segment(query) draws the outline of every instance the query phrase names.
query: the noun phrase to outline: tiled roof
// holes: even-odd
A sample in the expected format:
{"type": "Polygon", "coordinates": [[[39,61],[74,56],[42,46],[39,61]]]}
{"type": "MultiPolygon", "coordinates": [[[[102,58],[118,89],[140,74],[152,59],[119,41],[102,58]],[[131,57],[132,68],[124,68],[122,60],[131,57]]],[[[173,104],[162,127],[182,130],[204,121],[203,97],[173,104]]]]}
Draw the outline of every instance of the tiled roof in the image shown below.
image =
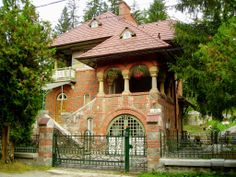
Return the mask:
{"type": "Polygon", "coordinates": [[[137,26],[129,22],[123,18],[115,15],[109,12],[107,12],[95,18],[103,25],[96,28],[89,28],[89,22],[84,23],[78,27],[68,32],[61,35],[55,39],[52,46],[56,47],[57,46],[66,45],[70,44],[75,43],[102,38],[108,38],[103,42],[91,49],[86,52],[75,57],[79,59],[90,58],[109,55],[131,52],[140,51],[150,50],[168,47],[171,46],[165,42],[174,38],[174,31],[172,27],[171,27],[174,22],[175,21],[169,20],[154,23],[137,26]],[[127,27],[135,33],[134,37],[127,39],[121,39],[120,36],[123,31],[127,27]]]}
{"type": "Polygon", "coordinates": [[[90,25],[90,21],[86,22],[82,24],[76,28],[69,31],[59,36],[55,39],[54,40],[52,46],[53,47],[70,44],[75,43],[102,38],[113,36],[114,32],[117,32],[115,31],[119,30],[119,19],[121,18],[115,15],[110,12],[107,12],[95,18],[102,24],[102,25],[97,28],[90,28],[89,23],[90,25]]]}
{"type": "Polygon", "coordinates": [[[173,40],[174,36],[174,24],[177,22],[173,20],[163,20],[165,21],[156,22],[142,25],[138,26],[139,29],[144,31],[148,33],[154,37],[155,38],[159,38],[159,34],[160,35],[160,39],[165,40],[173,40]]]}
{"type": "MultiPolygon", "coordinates": [[[[170,45],[165,42],[157,38],[154,38],[148,34],[134,27],[129,26],[130,29],[132,29],[136,35],[135,36],[128,39],[122,39],[120,38],[120,34],[115,35],[112,37],[106,40],[100,44],[90,50],[86,52],[81,55],[75,57],[79,59],[91,57],[95,57],[107,55],[118,54],[122,53],[138,51],[145,50],[157,49],[160,48],[167,47],[170,45]]],[[[121,32],[123,31],[122,29],[121,32]]]]}

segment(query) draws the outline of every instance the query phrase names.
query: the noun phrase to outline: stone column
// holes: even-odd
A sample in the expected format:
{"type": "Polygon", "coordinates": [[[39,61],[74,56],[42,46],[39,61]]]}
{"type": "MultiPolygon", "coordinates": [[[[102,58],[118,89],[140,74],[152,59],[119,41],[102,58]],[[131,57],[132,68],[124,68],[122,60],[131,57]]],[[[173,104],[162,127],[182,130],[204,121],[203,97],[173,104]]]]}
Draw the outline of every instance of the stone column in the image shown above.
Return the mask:
{"type": "Polygon", "coordinates": [[[158,93],[159,92],[157,86],[157,81],[158,71],[159,71],[157,66],[151,66],[153,67],[149,68],[149,71],[152,78],[152,87],[150,91],[150,92],[154,93],[158,93]]]}
{"type": "Polygon", "coordinates": [[[121,93],[124,95],[130,94],[129,85],[129,77],[130,79],[129,74],[129,70],[123,70],[122,73],[124,81],[124,91],[121,93]]]}
{"type": "Polygon", "coordinates": [[[165,82],[166,76],[164,73],[163,76],[160,81],[161,82],[160,85],[160,92],[165,95],[165,82]]]}
{"type": "Polygon", "coordinates": [[[98,71],[97,76],[99,83],[99,90],[97,95],[100,96],[104,96],[105,92],[104,94],[104,76],[103,72],[99,72],[98,71]]]}
{"type": "Polygon", "coordinates": [[[53,133],[54,125],[53,120],[44,115],[42,118],[40,118],[38,122],[39,128],[39,144],[38,157],[38,161],[37,159],[38,164],[46,166],[52,166],[53,150],[53,133]]]}
{"type": "Polygon", "coordinates": [[[109,94],[112,94],[113,92],[112,87],[113,83],[112,82],[108,82],[109,90],[109,94]]]}

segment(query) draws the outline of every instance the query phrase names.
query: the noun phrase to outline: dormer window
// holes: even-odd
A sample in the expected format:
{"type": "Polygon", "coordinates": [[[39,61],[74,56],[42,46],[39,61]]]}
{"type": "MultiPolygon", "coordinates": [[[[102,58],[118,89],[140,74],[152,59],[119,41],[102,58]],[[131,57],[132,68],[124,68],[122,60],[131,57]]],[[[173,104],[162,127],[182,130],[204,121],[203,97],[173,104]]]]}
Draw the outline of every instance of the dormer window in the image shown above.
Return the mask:
{"type": "Polygon", "coordinates": [[[101,24],[103,23],[99,22],[100,21],[95,18],[93,18],[89,24],[90,27],[93,28],[98,28],[96,27],[103,25],[101,24]]]}
{"type": "Polygon", "coordinates": [[[126,29],[121,33],[120,38],[123,39],[128,39],[136,35],[135,34],[135,33],[128,28],[126,26],[126,29]]]}
{"type": "Polygon", "coordinates": [[[93,20],[90,25],[91,28],[96,28],[100,25],[98,25],[98,21],[97,20],[93,20]]]}

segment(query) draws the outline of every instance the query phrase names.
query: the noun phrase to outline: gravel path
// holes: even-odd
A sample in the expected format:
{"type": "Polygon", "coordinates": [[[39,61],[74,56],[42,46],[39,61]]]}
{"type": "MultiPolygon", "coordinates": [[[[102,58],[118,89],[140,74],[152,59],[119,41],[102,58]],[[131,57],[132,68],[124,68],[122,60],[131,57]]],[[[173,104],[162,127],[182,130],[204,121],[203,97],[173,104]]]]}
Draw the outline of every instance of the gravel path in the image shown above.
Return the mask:
{"type": "Polygon", "coordinates": [[[116,172],[98,171],[91,171],[72,169],[63,169],[59,168],[61,169],[53,169],[46,171],[33,171],[25,173],[19,174],[11,174],[1,173],[0,171],[0,177],[134,177],[137,175],[129,175],[116,172]]]}

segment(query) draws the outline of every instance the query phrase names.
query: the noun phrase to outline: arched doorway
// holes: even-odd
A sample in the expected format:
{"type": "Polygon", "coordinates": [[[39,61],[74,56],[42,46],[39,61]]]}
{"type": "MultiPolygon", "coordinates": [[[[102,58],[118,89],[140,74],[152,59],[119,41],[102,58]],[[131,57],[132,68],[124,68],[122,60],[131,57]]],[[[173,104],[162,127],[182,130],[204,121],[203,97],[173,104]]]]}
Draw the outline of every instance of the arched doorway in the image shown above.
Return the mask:
{"type": "Polygon", "coordinates": [[[151,79],[148,67],[145,65],[144,65],[140,64],[142,65],[137,65],[132,68],[131,71],[130,86],[130,90],[132,93],[141,92],[148,92],[150,91],[152,86],[151,85],[151,79]]]}
{"type": "Polygon", "coordinates": [[[109,137],[109,151],[110,153],[119,154],[123,154],[124,142],[123,136],[124,136],[125,129],[128,127],[130,128],[130,144],[131,144],[133,148],[131,150],[130,154],[133,155],[145,155],[145,144],[146,146],[145,139],[145,130],[143,125],[135,116],[128,114],[123,114],[114,118],[111,122],[108,128],[107,133],[109,137]]]}

